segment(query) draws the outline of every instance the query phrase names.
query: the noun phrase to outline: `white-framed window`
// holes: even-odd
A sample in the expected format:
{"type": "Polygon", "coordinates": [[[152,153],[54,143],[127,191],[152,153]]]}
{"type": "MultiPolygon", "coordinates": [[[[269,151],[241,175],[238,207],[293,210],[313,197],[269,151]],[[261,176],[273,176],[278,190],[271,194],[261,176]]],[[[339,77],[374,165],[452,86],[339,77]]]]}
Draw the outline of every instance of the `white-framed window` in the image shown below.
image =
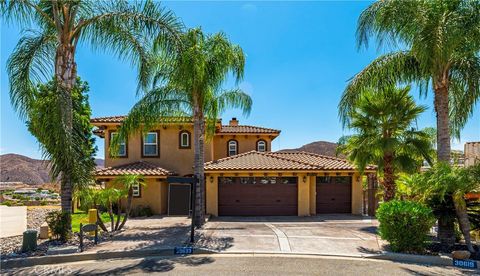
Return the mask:
{"type": "Polygon", "coordinates": [[[267,148],[266,146],[266,142],[264,140],[260,140],[258,141],[257,142],[257,151],[261,152],[265,152],[267,148]]]}
{"type": "Polygon", "coordinates": [[[158,156],[158,133],[156,132],[149,132],[144,136],[143,143],[143,156],[158,156]]]}
{"type": "Polygon", "coordinates": [[[187,131],[184,131],[180,132],[180,148],[190,148],[190,133],[187,131]]]}
{"type": "MultiPolygon", "coordinates": [[[[125,157],[127,154],[126,145],[125,141],[121,141],[119,144],[118,152],[116,156],[119,157],[125,157]]],[[[112,140],[119,134],[116,132],[111,132],[110,135],[110,142],[111,144],[112,140]]]]}
{"type": "Polygon", "coordinates": [[[232,156],[237,154],[238,152],[238,142],[234,140],[230,140],[228,143],[228,156],[232,156]]]}
{"type": "Polygon", "coordinates": [[[138,184],[134,184],[132,187],[133,192],[133,196],[136,197],[140,197],[141,195],[140,189],[140,185],[138,184]]]}

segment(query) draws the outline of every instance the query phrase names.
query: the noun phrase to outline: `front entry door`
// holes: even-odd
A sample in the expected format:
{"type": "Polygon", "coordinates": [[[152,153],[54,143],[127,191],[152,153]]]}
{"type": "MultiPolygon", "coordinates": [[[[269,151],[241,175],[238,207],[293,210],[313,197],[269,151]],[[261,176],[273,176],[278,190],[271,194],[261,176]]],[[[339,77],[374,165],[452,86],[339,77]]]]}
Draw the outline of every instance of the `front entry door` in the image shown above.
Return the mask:
{"type": "Polygon", "coordinates": [[[168,212],[168,215],[179,216],[187,216],[190,214],[191,204],[191,185],[183,183],[170,183],[169,186],[168,212]]]}

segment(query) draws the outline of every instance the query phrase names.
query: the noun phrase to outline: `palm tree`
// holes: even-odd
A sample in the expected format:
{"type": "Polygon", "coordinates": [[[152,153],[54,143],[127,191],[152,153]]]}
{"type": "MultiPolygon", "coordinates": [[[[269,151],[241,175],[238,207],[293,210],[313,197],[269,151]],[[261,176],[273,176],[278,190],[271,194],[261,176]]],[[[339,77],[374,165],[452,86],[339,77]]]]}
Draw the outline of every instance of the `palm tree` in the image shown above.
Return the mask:
{"type": "Polygon", "coordinates": [[[470,232],[471,228],[468,216],[465,195],[468,193],[478,193],[480,190],[480,164],[467,168],[456,168],[444,162],[440,162],[431,169],[422,175],[417,175],[412,179],[416,180],[411,184],[416,195],[422,200],[431,204],[440,201],[445,201],[447,196],[452,195],[453,202],[458,222],[466,243],[468,250],[473,253],[475,252],[471,242],[470,232]]]}
{"type": "MultiPolygon", "coordinates": [[[[116,178],[114,182],[115,184],[119,184],[124,186],[123,187],[127,192],[127,200],[126,211],[123,219],[121,223],[117,228],[116,230],[121,230],[125,224],[131,212],[133,193],[133,187],[136,186],[141,186],[145,185],[144,177],[141,175],[132,174],[128,174],[126,175],[122,175],[116,178]]],[[[119,221],[120,220],[117,220],[117,225],[119,221]]]]}
{"type": "Polygon", "coordinates": [[[401,46],[399,51],[385,54],[379,57],[355,76],[349,83],[344,92],[339,107],[339,113],[345,125],[348,123],[348,113],[355,105],[358,98],[366,88],[388,86],[398,82],[409,83],[414,82],[420,86],[420,95],[426,95],[430,86],[434,94],[434,106],[437,117],[437,142],[438,146],[437,157],[439,161],[450,162],[450,140],[452,134],[458,136],[459,132],[473,112],[475,104],[480,97],[480,2],[464,0],[428,0],[416,1],[386,0],[375,2],[363,11],[358,21],[357,34],[358,47],[368,46],[370,37],[374,36],[380,47],[385,45],[392,46],[401,46]]]}
{"type": "MultiPolygon", "coordinates": [[[[134,65],[139,67],[139,86],[145,85],[145,74],[148,70],[148,50],[152,45],[169,49],[174,45],[182,25],[173,14],[152,1],[129,2],[125,1],[98,1],[82,0],[68,1],[46,0],[0,0],[0,9],[2,18],[9,22],[15,22],[25,29],[33,27],[38,31],[27,31],[18,43],[7,63],[7,70],[9,77],[11,102],[22,118],[26,116],[30,104],[32,89],[35,84],[51,77],[53,72],[62,104],[62,113],[61,122],[65,130],[65,156],[72,156],[73,149],[72,103],[71,92],[77,78],[77,70],[75,56],[78,45],[86,44],[96,49],[112,53],[122,59],[130,61],[134,65]]],[[[67,213],[68,223],[71,229],[71,210],[72,190],[71,169],[67,168],[62,173],[64,179],[61,191],[62,210],[67,213]]],[[[74,159],[70,157],[66,162],[67,167],[73,167],[74,159]]]]}
{"type": "Polygon", "coordinates": [[[241,108],[245,115],[251,111],[252,100],[248,95],[239,89],[223,90],[222,86],[231,72],[237,83],[243,79],[245,58],[242,49],[237,45],[232,44],[222,32],[214,35],[205,35],[199,27],[189,30],[181,36],[181,47],[176,53],[166,58],[161,52],[155,63],[157,70],[150,75],[152,87],[131,110],[120,128],[119,134],[112,143],[114,144],[130,134],[142,130],[147,131],[160,122],[163,116],[192,116],[194,126],[194,174],[200,179],[196,191],[196,211],[195,224],[199,227],[204,224],[205,214],[204,193],[205,189],[204,174],[204,144],[207,137],[213,137],[218,117],[228,107],[241,108]]]}
{"type": "MultiPolygon", "coordinates": [[[[426,96],[429,89],[433,90],[434,98],[434,107],[437,118],[437,161],[450,162],[451,147],[450,142],[451,136],[459,136],[461,130],[473,113],[475,105],[480,97],[480,2],[465,0],[422,0],[416,1],[386,0],[375,2],[363,11],[358,21],[357,34],[358,46],[368,47],[370,37],[374,37],[379,47],[391,46],[400,50],[382,55],[356,75],[348,84],[339,103],[339,114],[344,125],[348,125],[348,114],[355,105],[362,92],[369,87],[378,88],[398,83],[415,83],[420,87],[420,96],[426,96]]],[[[438,235],[444,245],[453,245],[454,235],[453,221],[444,216],[439,218],[439,228],[438,235]]]]}
{"type": "Polygon", "coordinates": [[[349,127],[358,133],[341,139],[338,150],[344,153],[363,171],[368,164],[377,164],[379,169],[383,171],[384,201],[388,201],[394,198],[396,189],[395,182],[397,171],[416,171],[421,165],[424,158],[429,162],[433,149],[427,133],[413,129],[412,125],[416,119],[426,108],[415,104],[414,100],[409,94],[410,87],[402,88],[390,87],[379,91],[371,90],[365,91],[349,114],[349,127]]]}

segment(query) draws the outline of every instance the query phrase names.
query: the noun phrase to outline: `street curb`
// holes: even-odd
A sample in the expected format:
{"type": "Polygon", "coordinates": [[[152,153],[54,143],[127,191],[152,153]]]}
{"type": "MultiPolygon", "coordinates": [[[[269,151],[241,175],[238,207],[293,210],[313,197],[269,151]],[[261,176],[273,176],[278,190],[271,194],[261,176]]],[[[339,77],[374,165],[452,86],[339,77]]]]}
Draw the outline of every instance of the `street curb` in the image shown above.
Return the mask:
{"type": "MultiPolygon", "coordinates": [[[[174,256],[174,248],[164,248],[162,249],[148,249],[142,250],[120,251],[113,251],[85,253],[67,254],[61,255],[43,256],[24,258],[1,260],[0,264],[2,269],[7,269],[40,265],[58,264],[62,263],[95,260],[122,258],[149,257],[147,256],[174,256]]],[[[215,252],[207,250],[194,248],[194,254],[211,254],[215,252]]]]}
{"type": "MultiPolygon", "coordinates": [[[[407,254],[387,252],[383,252],[382,254],[374,255],[366,258],[395,261],[398,262],[412,263],[432,265],[443,266],[453,266],[453,259],[449,256],[435,256],[421,255],[407,254]]],[[[480,267],[480,261],[476,261],[478,269],[480,267]]]]}

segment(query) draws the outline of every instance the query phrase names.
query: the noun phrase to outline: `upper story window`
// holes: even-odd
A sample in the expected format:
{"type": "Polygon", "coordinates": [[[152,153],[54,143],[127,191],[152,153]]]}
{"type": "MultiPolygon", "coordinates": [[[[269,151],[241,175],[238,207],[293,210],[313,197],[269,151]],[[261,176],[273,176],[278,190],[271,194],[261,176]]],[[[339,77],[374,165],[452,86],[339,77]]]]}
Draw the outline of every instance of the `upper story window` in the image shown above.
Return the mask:
{"type": "Polygon", "coordinates": [[[260,141],[257,141],[257,151],[262,152],[268,151],[267,150],[267,146],[266,141],[262,140],[258,140],[260,141]]]}
{"type": "Polygon", "coordinates": [[[133,197],[140,197],[141,195],[141,190],[139,189],[141,189],[139,184],[134,184],[136,185],[132,185],[133,197]]]}
{"type": "Polygon", "coordinates": [[[149,132],[144,135],[143,140],[142,151],[143,157],[157,157],[159,154],[158,132],[149,132]]]}
{"type": "MultiPolygon", "coordinates": [[[[114,156],[117,157],[126,157],[127,155],[127,146],[124,140],[119,143],[118,153],[114,156]]],[[[111,132],[110,135],[110,144],[114,138],[114,137],[118,136],[118,133],[116,132],[111,132]]]]}
{"type": "Polygon", "coordinates": [[[232,156],[237,154],[238,152],[238,142],[235,140],[230,140],[228,143],[228,156],[232,156]]]}
{"type": "Polygon", "coordinates": [[[179,133],[179,148],[184,149],[189,149],[191,146],[190,141],[190,132],[185,130],[184,130],[179,133]]]}

